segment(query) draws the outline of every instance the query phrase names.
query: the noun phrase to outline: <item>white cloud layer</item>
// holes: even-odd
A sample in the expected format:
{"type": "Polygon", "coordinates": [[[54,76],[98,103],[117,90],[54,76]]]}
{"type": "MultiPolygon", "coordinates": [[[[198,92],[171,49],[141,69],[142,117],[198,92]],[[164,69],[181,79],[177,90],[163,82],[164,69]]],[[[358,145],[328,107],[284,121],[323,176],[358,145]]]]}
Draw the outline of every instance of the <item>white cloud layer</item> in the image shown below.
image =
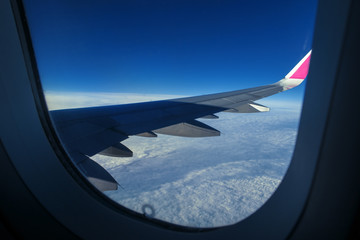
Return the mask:
{"type": "Polygon", "coordinates": [[[97,155],[94,159],[106,168],[124,188],[106,194],[122,205],[141,213],[143,205],[151,205],[155,212],[153,217],[181,225],[196,227],[212,227],[233,224],[245,218],[262,206],[275,190],[286,172],[293,151],[297,130],[297,124],[299,113],[275,110],[274,112],[254,114],[237,114],[223,113],[219,114],[220,119],[203,121],[222,131],[221,137],[205,138],[184,138],[160,135],[155,139],[133,137],[123,142],[127,146],[134,151],[134,157],[119,159],[97,155]]]}
{"type": "Polygon", "coordinates": [[[46,91],[45,96],[49,111],[50,110],[64,109],[71,108],[79,108],[84,107],[99,106],[121,104],[141,102],[148,101],[153,101],[167,99],[182,97],[183,96],[165,95],[144,94],[124,93],[118,93],[96,92],[58,92],[46,91]]]}
{"type": "MultiPolygon", "coordinates": [[[[185,138],[161,135],[157,138],[146,138],[133,136],[122,142],[134,152],[134,156],[130,158],[116,158],[96,155],[92,158],[106,168],[123,187],[116,191],[105,193],[111,198],[127,208],[142,213],[151,209],[153,217],[176,224],[195,227],[213,227],[233,224],[247,217],[264,204],[274,192],[281,181],[289,165],[294,147],[300,113],[301,104],[288,103],[284,105],[280,103],[261,101],[261,104],[274,108],[269,113],[242,114],[222,113],[218,114],[220,118],[215,120],[203,119],[201,121],[221,131],[221,137],[201,138],[185,138]]],[[[158,100],[164,98],[172,98],[180,96],[166,96],[118,94],[104,94],[100,93],[82,94],[58,94],[47,94],[48,104],[52,109],[110,104],[148,100],[158,100]]]]}

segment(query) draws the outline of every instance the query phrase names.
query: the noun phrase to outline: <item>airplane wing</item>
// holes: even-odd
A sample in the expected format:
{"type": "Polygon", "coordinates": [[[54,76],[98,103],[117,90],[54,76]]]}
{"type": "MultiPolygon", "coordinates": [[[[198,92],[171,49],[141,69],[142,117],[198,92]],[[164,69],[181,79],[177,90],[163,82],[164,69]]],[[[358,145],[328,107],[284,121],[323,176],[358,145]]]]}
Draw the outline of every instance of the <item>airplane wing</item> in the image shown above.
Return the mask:
{"type": "Polygon", "coordinates": [[[117,157],[131,157],[133,152],[125,146],[121,142],[131,136],[156,137],[158,133],[186,137],[202,137],[219,136],[221,132],[195,119],[204,118],[218,118],[214,114],[219,112],[248,113],[269,111],[269,108],[254,102],[255,101],[297,86],[306,78],[311,56],[311,50],[283,79],[273,84],[240,90],[200,96],[158,101],[118,105],[49,111],[60,138],[68,153],[75,163],[87,178],[91,182],[101,191],[116,190],[118,185],[115,179],[103,168],[89,157],[98,154],[117,157]]]}

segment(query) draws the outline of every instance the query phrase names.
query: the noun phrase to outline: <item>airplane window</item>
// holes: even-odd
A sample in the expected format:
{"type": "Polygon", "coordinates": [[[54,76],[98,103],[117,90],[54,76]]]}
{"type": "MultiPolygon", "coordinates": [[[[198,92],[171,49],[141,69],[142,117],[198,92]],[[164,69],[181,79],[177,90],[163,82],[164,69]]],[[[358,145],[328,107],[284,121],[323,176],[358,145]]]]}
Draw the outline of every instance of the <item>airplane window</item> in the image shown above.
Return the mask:
{"type": "Polygon", "coordinates": [[[150,219],[156,219],[177,225],[200,228],[209,228],[234,224],[251,215],[269,199],[279,185],[290,163],[296,140],[305,82],[310,59],[313,28],[317,1],[312,0],[298,1],[156,1],[34,1],[24,0],[24,4],[40,77],[50,114],[60,139],[73,162],[90,182],[107,196],[121,205],[150,219]]]}

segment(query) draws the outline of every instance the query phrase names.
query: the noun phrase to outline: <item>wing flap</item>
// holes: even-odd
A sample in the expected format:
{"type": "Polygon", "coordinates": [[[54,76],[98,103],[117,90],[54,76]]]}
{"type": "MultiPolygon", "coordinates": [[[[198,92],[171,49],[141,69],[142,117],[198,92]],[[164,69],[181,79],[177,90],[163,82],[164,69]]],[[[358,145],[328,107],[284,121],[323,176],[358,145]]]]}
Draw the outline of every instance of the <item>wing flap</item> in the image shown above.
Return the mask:
{"type": "Polygon", "coordinates": [[[58,129],[61,133],[63,141],[70,142],[79,137],[79,136],[84,137],[91,135],[100,133],[106,129],[106,128],[93,124],[89,122],[78,122],[70,124],[58,129]]]}
{"type": "Polygon", "coordinates": [[[79,168],[91,183],[101,191],[116,190],[117,190],[118,186],[118,184],[116,180],[102,167],[97,163],[91,159],[90,158],[86,158],[85,160],[78,164],[77,164],[79,168]]]}
{"type": "Polygon", "coordinates": [[[109,129],[107,129],[99,133],[88,136],[80,137],[70,142],[65,142],[65,144],[70,151],[78,152],[84,155],[91,156],[92,156],[102,151],[110,146],[114,145],[128,138],[127,136],[109,129]]]}

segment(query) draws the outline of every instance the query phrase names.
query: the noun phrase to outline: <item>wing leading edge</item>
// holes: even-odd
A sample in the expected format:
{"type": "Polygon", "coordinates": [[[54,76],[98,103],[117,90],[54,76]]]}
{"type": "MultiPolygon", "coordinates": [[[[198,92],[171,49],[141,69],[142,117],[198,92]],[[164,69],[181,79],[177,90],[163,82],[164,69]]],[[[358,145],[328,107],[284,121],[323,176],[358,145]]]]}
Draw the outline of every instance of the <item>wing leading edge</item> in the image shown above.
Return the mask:
{"type": "Polygon", "coordinates": [[[275,83],[263,86],[240,90],[199,96],[158,101],[129,104],[109,106],[59,110],[49,111],[54,122],[59,136],[70,156],[89,181],[102,191],[117,189],[118,183],[107,171],[89,157],[98,154],[117,157],[130,157],[134,153],[120,142],[133,135],[147,137],[155,137],[159,134],[163,134],[186,137],[201,137],[220,136],[219,131],[195,119],[204,118],[218,118],[214,114],[220,112],[243,113],[249,113],[269,111],[269,108],[254,102],[255,101],[298,86],[307,76],[311,55],[311,50],[284,78],[275,83]]]}

